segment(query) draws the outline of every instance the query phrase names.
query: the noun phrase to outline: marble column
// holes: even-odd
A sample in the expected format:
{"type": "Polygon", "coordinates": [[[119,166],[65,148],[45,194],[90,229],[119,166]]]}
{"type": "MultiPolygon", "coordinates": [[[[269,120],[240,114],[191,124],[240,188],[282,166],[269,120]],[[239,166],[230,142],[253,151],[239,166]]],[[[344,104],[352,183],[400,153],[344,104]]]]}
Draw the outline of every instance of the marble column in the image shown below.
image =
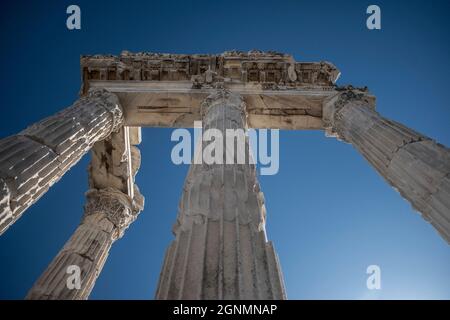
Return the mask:
{"type": "Polygon", "coordinates": [[[22,215],[24,211],[34,203],[77,162],[97,141],[101,141],[120,128],[123,122],[123,114],[116,96],[104,90],[95,90],[78,100],[70,107],[29,127],[18,134],[0,140],[0,235],[22,215]]]}
{"type": "MultiPolygon", "coordinates": [[[[192,164],[185,182],[176,223],[173,230],[175,239],[167,249],[156,294],[156,299],[282,299],[286,297],[279,262],[272,243],[266,240],[265,227],[265,211],[264,198],[257,179],[255,167],[249,160],[248,139],[244,138],[246,161],[242,164],[218,164],[205,161],[192,164]]],[[[246,128],[245,104],[240,96],[221,89],[208,97],[202,104],[203,130],[218,129],[223,135],[223,150],[227,149],[225,143],[225,129],[242,129],[243,136],[246,128]]],[[[212,142],[204,142],[202,147],[198,147],[197,162],[201,157],[201,152],[206,152],[212,142]]],[[[234,157],[235,163],[239,151],[235,149],[234,157]]],[[[226,162],[225,151],[222,160],[226,162]]]]}
{"type": "Polygon", "coordinates": [[[113,242],[122,237],[124,232],[135,219],[143,208],[144,200],[137,187],[134,183],[134,177],[140,165],[140,152],[134,145],[140,141],[136,134],[140,128],[132,128],[124,127],[117,133],[113,133],[110,138],[95,144],[92,150],[92,159],[89,171],[89,181],[90,189],[86,194],[86,203],[83,217],[81,222],[71,237],[31,289],[25,299],[87,299],[100,273],[107,258],[113,242]],[[74,287],[73,268],[79,268],[80,282],[80,288],[74,287]],[[131,129],[135,134],[128,134],[131,129]]]}
{"type": "Polygon", "coordinates": [[[386,180],[393,187],[407,200],[411,203],[412,207],[420,213],[425,220],[430,222],[445,240],[450,243],[450,149],[439,143],[394,121],[385,118],[375,111],[374,98],[365,90],[348,87],[339,89],[341,91],[324,105],[323,118],[327,133],[353,145],[386,180]]]}

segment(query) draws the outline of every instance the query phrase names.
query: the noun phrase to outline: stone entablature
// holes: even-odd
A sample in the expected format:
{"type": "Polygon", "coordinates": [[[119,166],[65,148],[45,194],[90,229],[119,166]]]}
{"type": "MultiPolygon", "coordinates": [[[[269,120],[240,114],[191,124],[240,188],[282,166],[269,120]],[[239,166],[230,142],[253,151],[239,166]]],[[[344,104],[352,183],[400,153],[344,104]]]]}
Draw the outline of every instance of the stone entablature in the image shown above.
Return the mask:
{"type": "Polygon", "coordinates": [[[334,65],[328,62],[296,62],[291,55],[273,52],[251,51],[247,53],[232,51],[217,55],[191,54],[130,53],[125,51],[118,56],[106,55],[81,56],[81,69],[83,78],[82,95],[95,88],[105,89],[117,95],[123,107],[127,126],[178,127],[192,127],[195,121],[201,120],[199,111],[201,102],[217,89],[224,88],[242,95],[247,106],[248,124],[251,128],[275,128],[291,130],[306,129],[323,129],[322,118],[322,107],[324,99],[334,95],[336,87],[335,83],[340,73],[334,65]]]}
{"type": "Polygon", "coordinates": [[[230,82],[235,83],[255,83],[260,84],[262,89],[290,89],[319,86],[332,87],[340,74],[339,70],[332,64],[328,62],[296,62],[291,55],[274,52],[265,52],[254,50],[247,53],[238,51],[229,51],[218,55],[196,54],[189,55],[183,54],[135,53],[124,51],[118,56],[108,55],[100,55],[82,56],[81,63],[83,82],[82,92],[86,93],[89,88],[89,80],[113,81],[117,80],[146,81],[191,81],[193,88],[197,89],[210,86],[216,83],[230,82]]]}

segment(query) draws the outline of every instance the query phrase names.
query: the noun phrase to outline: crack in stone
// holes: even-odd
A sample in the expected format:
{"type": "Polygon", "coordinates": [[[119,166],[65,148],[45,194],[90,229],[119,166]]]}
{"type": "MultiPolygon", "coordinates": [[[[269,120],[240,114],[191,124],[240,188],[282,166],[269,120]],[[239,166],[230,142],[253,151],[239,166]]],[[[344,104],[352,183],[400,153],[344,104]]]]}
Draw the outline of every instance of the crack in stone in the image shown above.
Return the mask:
{"type": "Polygon", "coordinates": [[[75,254],[81,257],[81,258],[89,260],[89,261],[93,262],[96,260],[92,258],[85,254],[84,254],[77,252],[72,252],[75,254]]]}
{"type": "Polygon", "coordinates": [[[397,147],[395,151],[392,154],[392,156],[390,160],[389,158],[389,162],[386,168],[390,168],[390,166],[393,160],[400,150],[409,145],[419,142],[426,141],[430,141],[431,139],[421,136],[420,136],[415,139],[410,140],[412,141],[405,142],[401,145],[397,147]]]}
{"type": "Polygon", "coordinates": [[[57,149],[51,146],[46,144],[44,140],[45,139],[39,138],[39,137],[27,134],[18,134],[33,141],[39,143],[39,144],[44,146],[48,148],[54,152],[57,156],[58,156],[62,155],[55,150],[57,149]]]}

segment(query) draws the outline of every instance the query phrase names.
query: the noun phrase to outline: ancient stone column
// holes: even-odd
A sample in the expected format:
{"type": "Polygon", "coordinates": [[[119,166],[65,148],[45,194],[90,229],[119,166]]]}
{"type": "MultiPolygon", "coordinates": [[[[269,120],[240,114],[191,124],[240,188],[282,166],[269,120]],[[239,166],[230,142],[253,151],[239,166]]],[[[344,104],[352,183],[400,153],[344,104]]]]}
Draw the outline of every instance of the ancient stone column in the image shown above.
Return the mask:
{"type": "Polygon", "coordinates": [[[445,240],[450,243],[450,149],[421,134],[414,131],[398,123],[383,117],[374,110],[374,98],[364,90],[358,90],[350,87],[341,89],[339,93],[327,102],[324,106],[323,120],[328,134],[352,144],[388,182],[392,186],[406,199],[410,202],[414,209],[420,212],[425,220],[429,221],[445,240]]]}
{"type": "MultiPolygon", "coordinates": [[[[203,129],[206,137],[208,129],[218,129],[223,135],[223,141],[211,139],[224,147],[223,164],[207,162],[203,159],[202,163],[192,164],[185,182],[176,224],[173,231],[176,238],[167,249],[156,294],[156,299],[285,299],[285,293],[282,275],[277,257],[272,244],[266,240],[265,227],[265,211],[264,198],[257,179],[255,165],[250,163],[248,155],[244,164],[226,164],[226,154],[230,151],[225,144],[225,129],[240,129],[245,136],[246,122],[245,104],[240,96],[220,89],[202,103],[203,129]]],[[[248,153],[248,139],[244,138],[245,151],[234,147],[234,163],[236,163],[238,152],[248,153]]],[[[204,142],[204,148],[198,148],[197,163],[201,158],[201,152],[207,152],[211,144],[204,142]]]]}
{"type": "Polygon", "coordinates": [[[131,128],[125,127],[117,133],[113,133],[110,138],[95,144],[93,148],[89,181],[90,189],[86,194],[86,204],[82,220],[72,236],[27,294],[27,299],[87,299],[100,273],[107,258],[113,242],[123,236],[125,230],[136,218],[143,208],[144,200],[137,187],[134,183],[134,177],[140,165],[140,152],[133,144],[139,143],[138,133],[140,128],[131,129],[135,134],[128,134],[131,128]],[[80,277],[79,287],[74,287],[74,268],[78,268],[80,277]]]}
{"type": "Polygon", "coordinates": [[[123,114],[116,96],[104,90],[96,90],[79,99],[70,107],[29,127],[18,134],[0,140],[0,235],[23,214],[25,210],[35,202],[56,182],[98,141],[104,139],[120,128],[123,122],[123,114]]]}

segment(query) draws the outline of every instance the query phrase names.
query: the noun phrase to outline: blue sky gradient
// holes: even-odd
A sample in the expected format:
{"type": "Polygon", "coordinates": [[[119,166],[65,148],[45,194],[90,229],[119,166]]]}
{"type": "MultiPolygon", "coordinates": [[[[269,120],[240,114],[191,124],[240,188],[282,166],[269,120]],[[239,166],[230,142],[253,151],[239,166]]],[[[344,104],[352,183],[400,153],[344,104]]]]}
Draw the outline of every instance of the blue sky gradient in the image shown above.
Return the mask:
{"type": "MultiPolygon", "coordinates": [[[[118,54],[123,50],[180,53],[220,53],[227,50],[272,50],[293,54],[297,61],[332,61],[341,71],[340,85],[368,86],[377,99],[377,109],[382,114],[450,146],[449,73],[450,1],[234,1],[53,1],[15,1],[2,4],[0,15],[1,107],[0,138],[16,133],[29,125],[70,105],[77,97],[80,86],[79,55],[102,53],[118,54]],[[82,14],[82,30],[69,32],[65,25],[67,7],[70,3],[80,5],[82,14]],[[366,7],[377,3],[382,9],[382,31],[369,31],[366,27],[366,7]]],[[[450,248],[430,226],[390,187],[352,146],[324,136],[320,131],[280,131],[280,169],[278,175],[261,177],[260,182],[266,198],[268,238],[274,242],[279,255],[289,299],[450,299],[450,248]],[[370,292],[366,287],[366,267],[372,264],[381,266],[382,290],[370,292]]],[[[173,237],[171,227],[176,218],[178,203],[188,166],[171,164],[170,153],[174,143],[170,141],[171,129],[144,128],[143,132],[142,167],[136,179],[146,199],[146,208],[120,241],[116,243],[91,295],[91,299],[153,299],[165,251],[173,237]]],[[[87,183],[88,154],[34,206],[0,238],[0,299],[21,299],[68,239],[80,221],[87,183]]]]}

